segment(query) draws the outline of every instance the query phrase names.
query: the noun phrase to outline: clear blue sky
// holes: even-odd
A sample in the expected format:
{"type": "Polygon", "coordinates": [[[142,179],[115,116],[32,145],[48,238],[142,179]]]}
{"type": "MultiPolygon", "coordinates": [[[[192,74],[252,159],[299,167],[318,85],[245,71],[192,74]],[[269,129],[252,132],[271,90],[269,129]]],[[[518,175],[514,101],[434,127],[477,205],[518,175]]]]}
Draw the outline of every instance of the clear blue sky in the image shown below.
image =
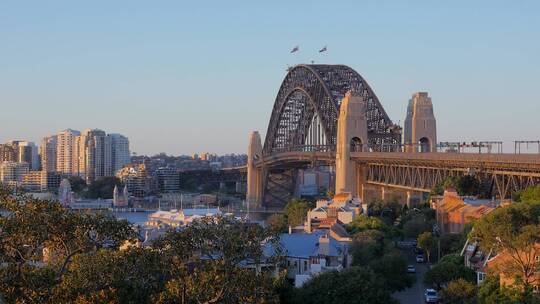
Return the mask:
{"type": "Polygon", "coordinates": [[[414,91],[428,91],[432,97],[438,122],[438,140],[506,140],[540,138],[540,1],[148,1],[14,1],[0,1],[0,142],[12,139],[29,139],[37,142],[44,136],[68,128],[98,128],[127,135],[131,139],[132,150],[140,154],[166,153],[179,154],[207,151],[220,153],[245,152],[249,131],[258,130],[264,135],[275,97],[288,65],[309,62],[346,64],[357,70],[369,83],[394,121],[403,123],[407,101],[414,91]],[[294,45],[300,45],[300,53],[288,53],[294,45]],[[320,55],[316,51],[325,44],[329,51],[320,55]]]}

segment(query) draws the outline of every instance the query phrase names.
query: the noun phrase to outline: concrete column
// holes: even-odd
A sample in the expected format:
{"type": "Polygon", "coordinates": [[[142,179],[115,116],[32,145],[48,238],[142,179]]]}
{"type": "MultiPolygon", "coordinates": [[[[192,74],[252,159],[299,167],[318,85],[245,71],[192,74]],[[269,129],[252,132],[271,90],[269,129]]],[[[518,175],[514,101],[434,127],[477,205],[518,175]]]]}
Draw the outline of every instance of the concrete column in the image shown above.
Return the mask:
{"type": "Polygon", "coordinates": [[[385,201],[386,200],[386,196],[387,192],[386,194],[386,189],[385,187],[381,187],[381,200],[385,201]]]}
{"type": "Polygon", "coordinates": [[[247,157],[247,183],[246,200],[248,204],[256,205],[260,205],[262,196],[262,185],[261,170],[255,166],[257,162],[262,159],[262,144],[259,132],[255,131],[250,134],[247,157]]]}
{"type": "Polygon", "coordinates": [[[406,191],[406,204],[410,209],[411,205],[411,191],[406,191]]]}
{"type": "Polygon", "coordinates": [[[362,97],[357,92],[348,91],[343,99],[340,108],[340,112],[338,120],[336,146],[336,185],[335,189],[336,193],[345,192],[351,192],[353,196],[358,196],[358,190],[357,171],[356,164],[351,159],[351,149],[354,152],[362,152],[366,151],[368,141],[367,132],[367,122],[365,116],[365,103],[362,97]]]}

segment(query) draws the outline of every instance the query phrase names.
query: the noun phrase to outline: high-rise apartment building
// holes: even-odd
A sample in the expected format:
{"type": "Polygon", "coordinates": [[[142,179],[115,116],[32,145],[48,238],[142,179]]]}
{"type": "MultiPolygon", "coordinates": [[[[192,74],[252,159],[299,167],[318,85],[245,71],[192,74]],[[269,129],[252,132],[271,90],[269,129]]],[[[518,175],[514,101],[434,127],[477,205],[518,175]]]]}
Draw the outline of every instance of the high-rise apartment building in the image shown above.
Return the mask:
{"type": "Polygon", "coordinates": [[[57,134],[57,146],[56,153],[57,151],[56,164],[56,170],[62,173],[72,175],[79,175],[79,160],[78,137],[80,136],[80,132],[75,130],[67,129],[57,134]]]}
{"type": "Polygon", "coordinates": [[[5,144],[0,144],[0,162],[7,161],[12,162],[16,162],[18,157],[18,150],[14,148],[11,144],[7,143],[5,144]]]}
{"type": "Polygon", "coordinates": [[[111,141],[103,130],[96,129],[82,131],[82,134],[78,137],[77,142],[79,153],[79,168],[80,176],[86,179],[87,183],[90,183],[105,176],[112,176],[111,162],[111,141]]]}
{"type": "Polygon", "coordinates": [[[25,162],[29,164],[29,169],[33,171],[39,170],[39,160],[38,149],[36,145],[32,142],[24,141],[13,141],[12,143],[18,147],[18,153],[17,162],[25,162]]]}
{"type": "Polygon", "coordinates": [[[29,164],[29,170],[39,170],[39,159],[37,146],[33,142],[13,140],[0,145],[0,161],[25,162],[29,164]]]}
{"type": "Polygon", "coordinates": [[[130,163],[130,157],[129,142],[128,138],[120,134],[111,134],[107,135],[111,138],[112,160],[112,170],[113,174],[122,169],[126,165],[130,163]]]}
{"type": "Polygon", "coordinates": [[[39,152],[41,160],[41,170],[47,172],[55,172],[57,168],[56,164],[57,160],[57,135],[52,136],[44,137],[41,143],[39,152]]]}
{"type": "Polygon", "coordinates": [[[29,164],[25,162],[19,162],[5,161],[0,163],[0,182],[7,185],[11,185],[15,186],[20,184],[23,180],[23,176],[29,171],[29,164]]]}

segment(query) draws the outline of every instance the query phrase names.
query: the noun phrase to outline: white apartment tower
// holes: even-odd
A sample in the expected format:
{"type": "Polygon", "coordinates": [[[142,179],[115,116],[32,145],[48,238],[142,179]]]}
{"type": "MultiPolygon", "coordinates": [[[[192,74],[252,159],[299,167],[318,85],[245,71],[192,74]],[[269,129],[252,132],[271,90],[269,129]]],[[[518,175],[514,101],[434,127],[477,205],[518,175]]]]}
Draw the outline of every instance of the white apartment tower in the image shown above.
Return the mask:
{"type": "Polygon", "coordinates": [[[72,175],[79,175],[79,150],[77,144],[80,133],[81,132],[73,130],[67,129],[57,134],[57,148],[56,167],[56,171],[67,174],[72,175]]]}

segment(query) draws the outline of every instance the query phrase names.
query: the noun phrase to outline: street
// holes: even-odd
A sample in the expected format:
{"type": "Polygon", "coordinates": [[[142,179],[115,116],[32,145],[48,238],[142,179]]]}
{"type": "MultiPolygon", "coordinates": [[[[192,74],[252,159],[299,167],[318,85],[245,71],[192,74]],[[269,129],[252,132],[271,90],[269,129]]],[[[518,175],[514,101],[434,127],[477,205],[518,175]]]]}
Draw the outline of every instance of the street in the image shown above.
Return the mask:
{"type": "Polygon", "coordinates": [[[393,297],[403,304],[415,304],[424,303],[424,293],[426,288],[423,282],[424,275],[428,268],[428,265],[425,263],[416,263],[414,256],[411,251],[410,253],[407,253],[407,259],[408,263],[414,265],[416,268],[416,281],[412,287],[403,291],[394,293],[393,297]]]}

